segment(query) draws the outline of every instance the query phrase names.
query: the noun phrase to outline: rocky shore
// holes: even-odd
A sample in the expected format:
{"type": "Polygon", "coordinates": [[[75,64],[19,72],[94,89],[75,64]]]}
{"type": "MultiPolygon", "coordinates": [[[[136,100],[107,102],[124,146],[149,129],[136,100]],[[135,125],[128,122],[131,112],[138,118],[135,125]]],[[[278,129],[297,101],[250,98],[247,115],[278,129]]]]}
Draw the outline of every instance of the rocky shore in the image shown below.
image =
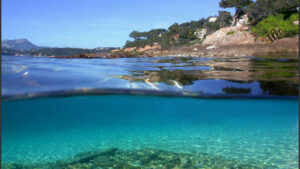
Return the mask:
{"type": "MultiPolygon", "coordinates": [[[[84,54],[74,56],[58,57],[54,58],[85,58],[89,59],[96,58],[107,58],[111,59],[118,58],[143,57],[169,56],[178,57],[185,57],[189,56],[194,57],[227,57],[250,56],[256,56],[274,54],[288,54],[286,53],[297,54],[299,51],[299,36],[292,37],[286,38],[281,39],[272,43],[265,42],[256,40],[248,34],[244,34],[239,37],[233,36],[233,40],[228,39],[222,40],[215,40],[223,37],[222,36],[211,35],[215,37],[210,37],[206,38],[210,41],[205,41],[201,44],[195,44],[191,46],[175,47],[168,50],[154,49],[144,50],[134,50],[130,51],[125,49],[108,52],[84,54]],[[240,39],[240,41],[237,40],[240,39]]],[[[235,35],[239,36],[238,33],[235,35]]]]}
{"type": "Polygon", "coordinates": [[[91,59],[99,58],[104,59],[112,59],[121,58],[144,57],[150,57],[152,56],[145,52],[129,51],[120,50],[116,51],[108,52],[98,53],[80,54],[81,55],[69,56],[59,57],[55,56],[50,58],[68,59],[74,58],[91,59]]]}
{"type": "Polygon", "coordinates": [[[216,45],[208,45],[196,44],[192,46],[188,47],[182,47],[164,51],[149,51],[148,54],[152,56],[175,56],[182,57],[186,56],[199,57],[216,57],[249,56],[256,56],[274,54],[283,54],[290,53],[295,54],[299,52],[299,40],[298,35],[297,37],[285,38],[272,43],[268,43],[256,42],[244,44],[234,43],[236,44],[216,45]]]}

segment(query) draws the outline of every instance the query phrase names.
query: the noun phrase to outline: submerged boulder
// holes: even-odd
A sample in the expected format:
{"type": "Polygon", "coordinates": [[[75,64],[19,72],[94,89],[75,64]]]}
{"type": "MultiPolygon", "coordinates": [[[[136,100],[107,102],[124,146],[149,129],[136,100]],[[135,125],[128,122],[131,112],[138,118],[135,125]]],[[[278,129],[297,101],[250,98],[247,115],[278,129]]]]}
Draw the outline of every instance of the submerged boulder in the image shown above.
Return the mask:
{"type": "Polygon", "coordinates": [[[113,148],[103,151],[97,151],[91,152],[81,153],[75,156],[74,156],[73,160],[70,161],[69,164],[84,163],[86,163],[100,156],[114,156],[117,150],[117,148],[113,148]]]}

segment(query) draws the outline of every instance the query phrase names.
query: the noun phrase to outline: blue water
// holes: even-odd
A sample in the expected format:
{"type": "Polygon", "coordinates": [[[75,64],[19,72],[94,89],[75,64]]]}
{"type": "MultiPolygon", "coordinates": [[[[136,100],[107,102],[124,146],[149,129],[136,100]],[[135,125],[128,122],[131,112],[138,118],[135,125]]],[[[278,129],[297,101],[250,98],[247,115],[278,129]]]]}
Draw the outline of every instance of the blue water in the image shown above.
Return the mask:
{"type": "Polygon", "coordinates": [[[138,90],[178,92],[195,95],[223,95],[238,94],[246,96],[276,96],[280,95],[289,96],[298,96],[298,56],[287,59],[283,56],[284,60],[289,60],[289,62],[270,59],[248,57],[216,58],[198,58],[186,57],[182,58],[174,57],[136,58],[106,59],[61,59],[40,57],[22,56],[2,56],[2,70],[1,74],[2,80],[2,96],[7,96],[25,94],[39,92],[48,92],[80,89],[81,90],[100,88],[103,89],[121,89],[138,90]],[[242,89],[248,92],[238,92],[242,89]]]}
{"type": "Polygon", "coordinates": [[[26,56],[22,57],[10,56],[2,56],[2,72],[1,132],[2,142],[1,147],[2,167],[10,169],[17,168],[162,168],[274,168],[291,169],[299,167],[299,148],[298,73],[298,57],[261,58],[249,57],[216,58],[168,57],[107,59],[61,59],[26,56]],[[84,158],[84,155],[106,150],[112,148],[118,148],[114,156],[98,156],[86,161],[71,163],[76,158],[84,158]],[[180,97],[166,97],[171,95],[180,97]]]}
{"type": "Polygon", "coordinates": [[[69,158],[81,152],[116,147],[121,150],[130,150],[152,148],[175,152],[200,153],[206,153],[213,156],[220,156],[227,159],[234,159],[247,164],[256,164],[281,168],[298,168],[298,140],[298,102],[294,100],[267,100],[261,99],[257,100],[251,99],[205,99],[147,96],[113,95],[105,96],[82,96],[62,98],[48,98],[14,101],[3,101],[2,106],[2,162],[36,163],[49,162],[69,158]]]}

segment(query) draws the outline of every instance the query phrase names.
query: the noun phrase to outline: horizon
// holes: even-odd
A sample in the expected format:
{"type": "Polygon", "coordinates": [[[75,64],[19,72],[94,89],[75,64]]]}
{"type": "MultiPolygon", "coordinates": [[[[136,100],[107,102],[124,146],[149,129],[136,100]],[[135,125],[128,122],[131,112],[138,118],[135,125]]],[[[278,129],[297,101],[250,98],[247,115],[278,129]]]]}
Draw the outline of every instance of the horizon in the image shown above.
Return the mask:
{"type": "MultiPolygon", "coordinates": [[[[128,35],[133,31],[148,31],[152,29],[162,28],[166,29],[174,23],[182,23],[218,15],[218,11],[225,9],[219,7],[219,0],[206,1],[192,0],[185,1],[177,0],[173,1],[169,0],[161,2],[156,0],[143,2],[136,0],[130,0],[125,3],[120,0],[112,2],[108,0],[97,1],[93,0],[88,3],[83,3],[79,0],[71,1],[72,0],[62,1],[57,0],[49,1],[44,1],[30,0],[26,1],[8,0],[2,0],[2,40],[27,39],[34,44],[38,46],[57,47],[86,48],[109,47],[124,47],[126,40],[132,40],[128,35]]],[[[225,10],[233,13],[233,9],[225,10]]]]}

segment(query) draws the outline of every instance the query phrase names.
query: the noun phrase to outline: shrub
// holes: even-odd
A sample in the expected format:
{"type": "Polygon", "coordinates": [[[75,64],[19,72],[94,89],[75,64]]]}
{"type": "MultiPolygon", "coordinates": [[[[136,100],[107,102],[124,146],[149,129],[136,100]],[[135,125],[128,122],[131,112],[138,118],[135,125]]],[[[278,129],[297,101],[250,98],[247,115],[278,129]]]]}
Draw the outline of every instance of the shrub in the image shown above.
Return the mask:
{"type": "Polygon", "coordinates": [[[288,19],[284,20],[284,15],[282,14],[278,15],[271,15],[257,24],[255,27],[253,27],[251,31],[257,35],[259,37],[265,38],[266,37],[270,40],[272,41],[277,40],[284,37],[289,37],[298,34],[299,25],[294,25],[293,22],[299,19],[298,14],[294,14],[289,17],[288,19]]]}
{"type": "Polygon", "coordinates": [[[236,32],[232,31],[231,32],[227,32],[227,35],[232,35],[236,32]]]}

